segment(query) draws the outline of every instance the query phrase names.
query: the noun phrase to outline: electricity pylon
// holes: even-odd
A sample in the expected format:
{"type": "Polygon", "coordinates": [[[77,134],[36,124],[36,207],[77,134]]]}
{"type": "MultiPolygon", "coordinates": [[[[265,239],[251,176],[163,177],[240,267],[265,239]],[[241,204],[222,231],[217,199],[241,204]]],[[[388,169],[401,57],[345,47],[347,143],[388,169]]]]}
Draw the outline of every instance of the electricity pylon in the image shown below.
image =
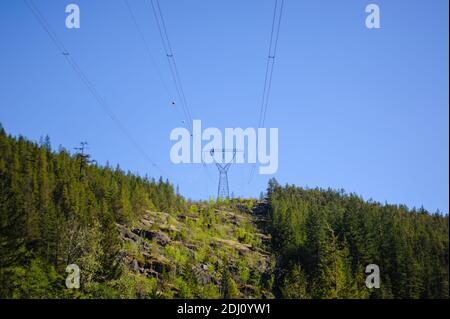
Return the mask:
{"type": "Polygon", "coordinates": [[[88,143],[86,142],[81,142],[80,145],[80,147],[74,148],[78,151],[77,155],[80,159],[79,174],[79,180],[81,181],[83,177],[82,171],[83,172],[84,165],[90,162],[89,160],[90,156],[91,155],[87,154],[84,153],[88,143]]]}
{"type": "Polygon", "coordinates": [[[236,149],[210,149],[210,153],[219,171],[219,178],[218,191],[217,200],[224,199],[229,199],[229,192],[228,177],[227,173],[236,155],[236,149]],[[215,152],[222,152],[222,160],[220,163],[216,161],[215,152]],[[233,155],[231,160],[227,163],[225,159],[226,152],[232,152],[233,155]]]}

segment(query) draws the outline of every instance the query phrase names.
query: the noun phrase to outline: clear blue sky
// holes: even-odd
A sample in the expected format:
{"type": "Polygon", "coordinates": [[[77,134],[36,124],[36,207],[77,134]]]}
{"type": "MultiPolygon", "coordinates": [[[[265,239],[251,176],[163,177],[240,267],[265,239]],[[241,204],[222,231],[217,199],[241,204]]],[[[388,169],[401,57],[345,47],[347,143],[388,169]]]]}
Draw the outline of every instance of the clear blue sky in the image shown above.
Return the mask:
{"type": "MultiPolygon", "coordinates": [[[[279,170],[275,176],[281,184],[292,183],[300,186],[341,188],[381,202],[398,203],[449,213],[449,101],[448,0],[417,0],[375,1],[381,8],[381,30],[365,29],[365,7],[371,0],[286,0],[266,125],[279,128],[279,170]]],[[[198,199],[216,195],[218,173],[214,167],[207,168],[214,181],[209,180],[200,165],[175,165],[170,162],[170,130],[181,125],[182,118],[169,99],[122,0],[34,0],[53,28],[113,110],[139,143],[187,197],[198,199]],[[74,2],[81,8],[81,30],[65,29],[65,5],[74,2]]],[[[22,1],[2,0],[0,4],[0,121],[8,132],[15,135],[21,134],[33,140],[49,134],[54,147],[74,148],[82,139],[89,142],[91,155],[101,163],[119,164],[123,169],[158,177],[159,173],[137,152],[97,104],[49,39],[22,1]]],[[[192,1],[160,0],[193,118],[202,120],[204,126],[227,127],[255,127],[260,103],[274,0],[198,0],[192,1]]],[[[129,0],[135,12],[166,82],[174,92],[167,65],[148,0],[129,0]]],[[[232,166],[229,175],[230,187],[236,196],[256,196],[266,187],[269,176],[258,176],[248,185],[250,165],[232,166]]]]}

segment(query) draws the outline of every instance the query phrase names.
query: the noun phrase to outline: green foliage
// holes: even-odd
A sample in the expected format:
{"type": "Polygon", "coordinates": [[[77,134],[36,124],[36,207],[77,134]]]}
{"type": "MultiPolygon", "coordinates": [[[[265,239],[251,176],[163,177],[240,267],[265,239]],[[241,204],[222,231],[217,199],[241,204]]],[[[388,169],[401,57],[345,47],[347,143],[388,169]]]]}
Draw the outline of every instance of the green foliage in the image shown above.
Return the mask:
{"type": "Polygon", "coordinates": [[[221,277],[221,290],[220,288],[221,294],[223,299],[229,299],[236,298],[238,295],[239,291],[237,287],[236,283],[230,273],[229,268],[228,262],[225,260],[222,266],[221,277]]]}
{"type": "Polygon", "coordinates": [[[305,275],[300,266],[296,265],[298,266],[294,266],[284,278],[283,282],[280,288],[283,298],[290,299],[307,299],[310,297],[307,291],[307,279],[305,275]]]}
{"type": "Polygon", "coordinates": [[[21,137],[15,138],[7,135],[0,125],[0,298],[32,298],[87,297],[94,288],[112,296],[111,283],[120,284],[122,270],[119,253],[121,248],[116,223],[131,225],[144,214],[146,209],[154,209],[172,212],[181,210],[184,206],[184,200],[174,193],[173,186],[167,181],[144,178],[107,166],[85,165],[80,176],[80,156],[70,154],[62,148],[57,152],[52,152],[49,137],[44,138],[39,145],[21,137]],[[81,276],[82,288],[80,294],[69,293],[65,288],[64,283],[66,265],[75,263],[82,269],[81,276]]]}
{"type": "Polygon", "coordinates": [[[62,294],[62,277],[58,275],[53,267],[46,264],[43,260],[36,258],[37,259],[32,259],[27,267],[16,267],[11,270],[12,279],[11,277],[10,279],[15,286],[11,298],[17,298],[37,299],[44,298],[59,298],[62,294]]]}
{"type": "Polygon", "coordinates": [[[173,259],[175,263],[179,265],[183,265],[187,263],[189,256],[185,250],[179,247],[178,247],[170,245],[166,247],[165,248],[165,255],[173,259]]]}
{"type": "Polygon", "coordinates": [[[90,287],[90,289],[86,291],[86,295],[84,297],[90,298],[109,299],[153,299],[158,297],[158,290],[156,278],[148,278],[128,272],[124,272],[120,277],[114,280],[100,283],[96,283],[90,287]]]}
{"type": "Polygon", "coordinates": [[[269,238],[261,234],[250,211],[257,201],[240,199],[202,202],[186,202],[168,181],[140,177],[109,166],[85,165],[80,177],[80,158],[62,149],[53,153],[48,136],[38,144],[22,138],[8,137],[0,125],[0,298],[225,298],[274,296],[289,298],[449,298],[449,217],[430,213],[423,209],[409,209],[403,206],[383,205],[340,191],[298,188],[288,185],[284,187],[270,179],[267,193],[269,213],[259,221],[263,230],[270,233],[272,247],[267,247],[261,238],[269,238]],[[117,223],[133,230],[146,213],[156,219],[145,228],[162,236],[164,245],[155,238],[140,239],[144,242],[120,240],[117,223]],[[81,290],[70,290],[65,288],[66,266],[73,263],[81,268],[81,290]],[[381,288],[369,290],[365,286],[365,266],[376,263],[381,269],[381,288]],[[130,261],[137,262],[139,267],[131,271],[130,261]],[[144,274],[143,266],[150,271],[144,274]],[[267,254],[268,249],[276,259],[267,254]],[[124,252],[128,259],[124,262],[124,252]]]}
{"type": "Polygon", "coordinates": [[[292,186],[281,187],[275,180],[270,180],[268,191],[270,206],[270,227],[273,249],[277,254],[281,269],[277,284],[282,297],[293,298],[448,298],[449,266],[449,217],[438,214],[431,214],[422,209],[408,209],[404,206],[384,205],[370,201],[366,202],[354,194],[347,195],[342,191],[311,189],[304,189],[292,186]],[[369,290],[365,286],[365,267],[370,264],[377,264],[381,270],[381,288],[369,290]]]}

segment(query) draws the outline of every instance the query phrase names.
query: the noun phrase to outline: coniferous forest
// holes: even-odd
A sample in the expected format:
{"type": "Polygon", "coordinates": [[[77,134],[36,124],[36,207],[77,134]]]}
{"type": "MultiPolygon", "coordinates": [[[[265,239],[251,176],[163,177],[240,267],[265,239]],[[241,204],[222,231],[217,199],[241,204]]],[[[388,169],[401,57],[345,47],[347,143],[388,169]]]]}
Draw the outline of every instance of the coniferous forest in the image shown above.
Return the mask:
{"type": "Polygon", "coordinates": [[[183,198],[169,181],[139,176],[108,165],[100,166],[62,148],[54,152],[47,137],[36,143],[21,137],[11,137],[0,127],[0,298],[344,298],[449,298],[449,215],[428,212],[424,208],[416,209],[364,200],[357,195],[333,190],[305,189],[289,185],[281,186],[272,178],[262,199],[235,199],[223,201],[193,201],[183,198]],[[77,264],[82,272],[80,289],[66,289],[66,267],[70,264],[77,264]],[[365,267],[371,264],[379,265],[381,281],[380,288],[367,289],[365,267]]]}
{"type": "Polygon", "coordinates": [[[385,205],[371,201],[365,201],[353,194],[347,194],[343,191],[313,189],[307,190],[288,185],[283,187],[271,179],[268,190],[270,201],[270,226],[274,251],[280,264],[279,289],[282,297],[290,298],[449,298],[449,215],[431,214],[424,209],[409,209],[405,206],[385,205]],[[365,267],[370,264],[376,264],[380,267],[381,282],[380,289],[367,290],[364,281],[365,267]]]}

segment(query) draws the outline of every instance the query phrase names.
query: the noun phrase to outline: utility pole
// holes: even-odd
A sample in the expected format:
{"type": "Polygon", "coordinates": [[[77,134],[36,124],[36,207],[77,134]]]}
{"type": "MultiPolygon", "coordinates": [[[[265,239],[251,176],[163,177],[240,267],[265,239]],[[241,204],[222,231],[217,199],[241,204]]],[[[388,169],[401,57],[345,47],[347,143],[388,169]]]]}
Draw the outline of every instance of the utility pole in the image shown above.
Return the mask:
{"type": "Polygon", "coordinates": [[[79,180],[81,181],[83,177],[82,173],[83,171],[84,165],[89,162],[90,155],[89,154],[85,154],[85,149],[87,149],[88,142],[81,142],[80,145],[81,146],[74,149],[78,151],[78,154],[77,154],[80,159],[79,174],[79,180]]]}
{"type": "Polygon", "coordinates": [[[215,164],[219,171],[219,178],[218,191],[217,200],[222,199],[229,199],[228,171],[236,155],[236,149],[211,149],[210,154],[213,159],[215,164]],[[232,159],[228,162],[226,162],[225,156],[227,152],[232,153],[232,159]],[[222,153],[221,162],[216,161],[215,153],[222,153]]]}

